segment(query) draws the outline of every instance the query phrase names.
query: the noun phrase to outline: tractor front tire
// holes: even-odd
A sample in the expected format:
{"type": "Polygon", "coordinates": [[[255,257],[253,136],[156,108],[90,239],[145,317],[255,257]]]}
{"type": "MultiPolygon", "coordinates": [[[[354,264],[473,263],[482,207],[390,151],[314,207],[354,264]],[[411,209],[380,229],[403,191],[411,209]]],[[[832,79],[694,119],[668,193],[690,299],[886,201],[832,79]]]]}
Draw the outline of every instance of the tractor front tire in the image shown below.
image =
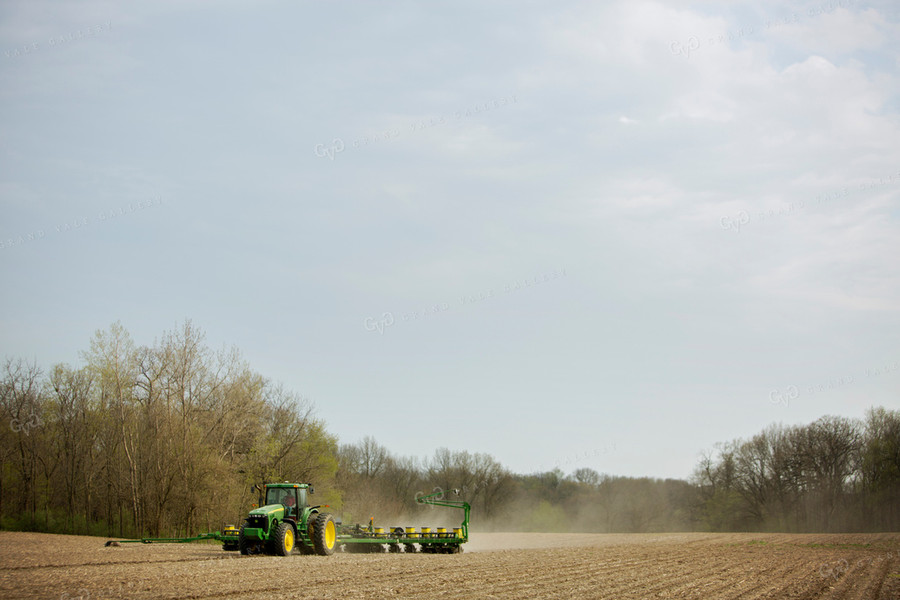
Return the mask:
{"type": "Polygon", "coordinates": [[[274,542],[274,553],[281,556],[286,556],[290,555],[294,548],[295,544],[295,535],[294,530],[291,524],[287,522],[283,522],[278,525],[275,533],[274,542]]]}
{"type": "Polygon", "coordinates": [[[320,513],[316,515],[313,530],[313,542],[316,554],[323,556],[333,555],[335,549],[337,536],[335,523],[331,514],[327,513],[320,513]]]}
{"type": "Polygon", "coordinates": [[[238,547],[240,554],[245,555],[250,555],[249,544],[245,537],[244,532],[244,527],[248,524],[245,522],[240,528],[239,532],[238,547]]]}

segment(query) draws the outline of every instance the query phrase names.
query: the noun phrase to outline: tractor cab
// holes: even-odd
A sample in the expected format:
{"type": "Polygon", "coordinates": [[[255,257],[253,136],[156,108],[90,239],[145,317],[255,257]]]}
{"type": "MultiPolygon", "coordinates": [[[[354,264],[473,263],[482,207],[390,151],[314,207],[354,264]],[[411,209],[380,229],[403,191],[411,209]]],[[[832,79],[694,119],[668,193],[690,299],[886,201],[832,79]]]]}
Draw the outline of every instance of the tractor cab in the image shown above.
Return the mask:
{"type": "Polygon", "coordinates": [[[286,483],[269,483],[261,488],[261,507],[282,505],[285,509],[284,517],[299,521],[304,510],[309,506],[307,497],[313,490],[309,484],[286,483]]]}
{"type": "Polygon", "coordinates": [[[266,493],[264,505],[274,505],[281,504],[286,508],[285,516],[297,519],[301,510],[307,506],[307,488],[296,484],[289,487],[275,487],[271,484],[266,486],[266,493]]]}

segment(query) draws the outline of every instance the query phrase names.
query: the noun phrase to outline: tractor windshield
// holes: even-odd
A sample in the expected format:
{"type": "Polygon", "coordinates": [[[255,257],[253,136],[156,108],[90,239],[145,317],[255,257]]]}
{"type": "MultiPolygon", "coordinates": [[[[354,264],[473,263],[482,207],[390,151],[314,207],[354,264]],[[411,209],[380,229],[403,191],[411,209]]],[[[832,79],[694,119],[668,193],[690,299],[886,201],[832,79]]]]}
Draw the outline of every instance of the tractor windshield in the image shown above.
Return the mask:
{"type": "Polygon", "coordinates": [[[287,507],[290,513],[295,513],[298,505],[297,498],[297,488],[267,488],[266,504],[281,504],[287,507]]]}

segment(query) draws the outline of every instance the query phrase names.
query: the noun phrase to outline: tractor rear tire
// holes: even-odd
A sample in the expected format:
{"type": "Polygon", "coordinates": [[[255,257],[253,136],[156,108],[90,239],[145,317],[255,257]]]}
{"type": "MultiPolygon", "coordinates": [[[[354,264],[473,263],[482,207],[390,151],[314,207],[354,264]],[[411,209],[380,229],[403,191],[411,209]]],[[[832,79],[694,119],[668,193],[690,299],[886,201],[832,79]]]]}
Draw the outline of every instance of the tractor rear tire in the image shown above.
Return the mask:
{"type": "Polygon", "coordinates": [[[274,544],[275,554],[281,556],[287,556],[291,554],[295,546],[295,534],[292,525],[288,522],[283,522],[278,525],[275,533],[274,544]]]}
{"type": "Polygon", "coordinates": [[[313,542],[316,554],[323,556],[333,555],[335,549],[337,536],[335,523],[331,514],[327,513],[318,513],[315,518],[315,523],[313,529],[313,542]]]}

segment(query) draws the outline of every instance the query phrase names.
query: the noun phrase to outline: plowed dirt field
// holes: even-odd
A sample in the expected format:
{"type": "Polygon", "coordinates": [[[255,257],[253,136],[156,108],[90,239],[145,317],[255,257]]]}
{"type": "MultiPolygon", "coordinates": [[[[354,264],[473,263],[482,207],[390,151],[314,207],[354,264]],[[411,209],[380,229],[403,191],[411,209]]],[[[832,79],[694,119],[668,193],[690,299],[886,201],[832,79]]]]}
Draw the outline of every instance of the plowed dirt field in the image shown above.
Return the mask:
{"type": "Polygon", "coordinates": [[[781,534],[651,534],[632,535],[474,533],[463,554],[337,554],[333,556],[245,557],[212,544],[172,545],[125,544],[120,547],[104,547],[104,538],[0,532],[0,598],[47,598],[59,600],[222,598],[240,600],[285,600],[289,598],[563,598],[571,600],[586,598],[633,599],[660,598],[726,599],[793,598],[900,600],[900,534],[793,535],[781,534]]]}

